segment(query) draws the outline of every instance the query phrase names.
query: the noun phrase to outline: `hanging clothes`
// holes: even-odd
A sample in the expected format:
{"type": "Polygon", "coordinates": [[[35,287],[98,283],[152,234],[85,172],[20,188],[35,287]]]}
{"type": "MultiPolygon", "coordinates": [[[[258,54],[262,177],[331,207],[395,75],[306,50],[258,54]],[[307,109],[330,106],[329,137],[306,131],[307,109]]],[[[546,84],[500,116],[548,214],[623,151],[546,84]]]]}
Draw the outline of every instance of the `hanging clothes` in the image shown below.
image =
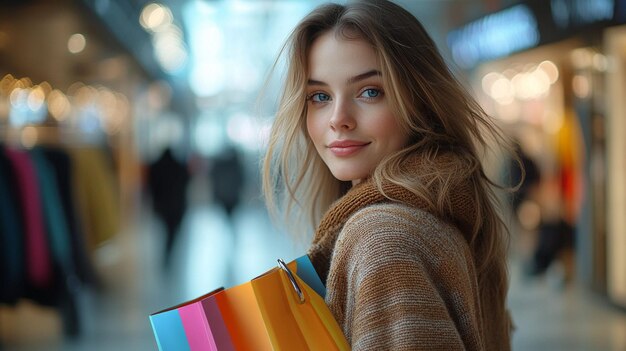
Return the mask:
{"type": "Polygon", "coordinates": [[[81,229],[81,219],[77,212],[76,196],[74,187],[75,181],[72,170],[71,158],[65,150],[58,148],[50,147],[40,148],[40,149],[50,165],[55,179],[55,184],[58,191],[68,233],[70,242],[72,260],[74,264],[74,270],[80,282],[94,286],[99,286],[99,281],[90,256],[86,248],[84,233],[81,229]]]}
{"type": "Polygon", "coordinates": [[[38,146],[28,151],[13,148],[0,144],[0,283],[0,304],[14,304],[22,298],[31,300],[39,304],[58,308],[66,335],[78,335],[81,329],[77,301],[80,286],[74,278],[86,283],[99,284],[89,254],[89,248],[93,249],[119,232],[121,219],[114,169],[103,150],[96,148],[73,148],[69,153],[60,149],[38,146]]]}
{"type": "Polygon", "coordinates": [[[27,282],[35,288],[46,288],[53,282],[53,271],[51,258],[47,236],[45,230],[39,186],[35,172],[34,166],[28,154],[25,151],[8,148],[4,148],[4,152],[12,165],[17,183],[19,192],[22,218],[22,222],[24,226],[25,246],[25,254],[27,261],[26,269],[27,275],[27,282]]]}
{"type": "Polygon", "coordinates": [[[10,160],[6,156],[3,151],[3,146],[0,144],[0,256],[0,289],[0,303],[14,305],[22,294],[24,281],[25,269],[24,241],[23,240],[20,207],[17,191],[17,184],[10,160]]]}
{"type": "Polygon", "coordinates": [[[54,171],[40,148],[34,148],[28,152],[34,165],[41,196],[44,219],[52,256],[55,262],[59,265],[62,275],[65,277],[74,275],[74,264],[71,249],[69,234],[59,194],[55,180],[54,171]]]}
{"type": "Polygon", "coordinates": [[[73,173],[76,185],[78,205],[83,223],[88,248],[92,250],[103,243],[109,240],[120,231],[121,223],[121,218],[119,200],[117,196],[118,192],[113,169],[102,149],[86,147],[70,150],[73,168],[73,173]]]}

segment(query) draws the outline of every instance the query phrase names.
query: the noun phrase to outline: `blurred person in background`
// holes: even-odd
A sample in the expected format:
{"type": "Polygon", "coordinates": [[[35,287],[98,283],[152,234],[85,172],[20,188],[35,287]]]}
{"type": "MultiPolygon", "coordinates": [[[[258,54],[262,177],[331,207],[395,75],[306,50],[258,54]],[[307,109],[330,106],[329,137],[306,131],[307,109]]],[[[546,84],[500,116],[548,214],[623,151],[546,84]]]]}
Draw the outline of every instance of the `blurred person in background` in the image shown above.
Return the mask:
{"type": "MultiPolygon", "coordinates": [[[[550,174],[542,174],[542,171],[531,155],[524,150],[520,143],[516,142],[515,149],[518,159],[512,159],[510,163],[510,186],[519,185],[517,190],[512,194],[511,205],[512,214],[520,230],[518,234],[523,235],[531,234],[537,237],[533,241],[529,257],[525,258],[525,274],[530,277],[542,276],[557,258],[569,259],[563,256],[568,249],[573,247],[574,227],[566,218],[564,211],[564,202],[563,189],[565,182],[560,179],[564,177],[550,174]]],[[[564,282],[572,278],[568,271],[564,278],[564,282]]]]}
{"type": "Polygon", "coordinates": [[[541,180],[538,193],[538,201],[541,211],[537,242],[526,272],[530,276],[543,276],[556,262],[557,274],[563,286],[574,279],[575,267],[575,259],[576,225],[581,210],[584,192],[582,169],[585,158],[580,128],[573,112],[567,112],[563,126],[556,135],[555,152],[555,161],[553,166],[542,169],[541,180]]]}
{"type": "Polygon", "coordinates": [[[268,207],[275,213],[284,210],[285,220],[307,218],[317,228],[308,254],[327,289],[326,302],[354,350],[376,349],[407,350],[509,350],[511,323],[505,303],[508,287],[506,264],[506,247],[508,232],[498,213],[494,183],[486,175],[481,161],[489,141],[495,141],[511,151],[501,132],[451,73],[430,37],[417,19],[401,7],[386,0],[369,0],[321,6],[304,18],[291,34],[284,52],[288,63],[285,83],[264,161],[263,184],[268,207]]]}
{"type": "Polygon", "coordinates": [[[149,165],[148,170],[148,179],[147,183],[152,201],[152,207],[157,216],[161,219],[165,227],[166,238],[163,256],[163,263],[166,268],[170,265],[173,249],[187,206],[186,194],[190,176],[189,170],[186,164],[175,158],[170,147],[166,147],[159,158],[149,165]]]}
{"type": "Polygon", "coordinates": [[[527,266],[526,272],[528,276],[535,277],[545,274],[555,261],[559,260],[563,267],[562,283],[568,283],[573,277],[573,255],[575,236],[575,228],[573,222],[568,219],[565,213],[565,200],[563,194],[563,183],[559,176],[554,176],[546,175],[540,186],[541,219],[539,224],[537,242],[532,254],[531,259],[527,266]]]}
{"type": "Polygon", "coordinates": [[[209,173],[210,181],[212,185],[213,199],[225,212],[231,226],[232,222],[233,213],[241,201],[241,196],[244,189],[245,181],[245,177],[244,170],[238,150],[232,146],[228,146],[224,151],[217,156],[213,162],[209,173]]]}

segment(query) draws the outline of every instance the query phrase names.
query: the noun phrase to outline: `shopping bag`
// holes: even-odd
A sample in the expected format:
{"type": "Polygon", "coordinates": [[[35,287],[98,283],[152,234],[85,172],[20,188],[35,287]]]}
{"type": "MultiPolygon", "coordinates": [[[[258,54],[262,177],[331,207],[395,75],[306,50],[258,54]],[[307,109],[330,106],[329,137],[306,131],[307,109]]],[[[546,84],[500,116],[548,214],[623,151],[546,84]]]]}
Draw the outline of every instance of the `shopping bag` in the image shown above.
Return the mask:
{"type": "Polygon", "coordinates": [[[286,264],[278,259],[278,267],[272,269],[246,283],[227,289],[220,288],[195,299],[150,315],[150,319],[159,351],[251,350],[350,350],[349,346],[339,326],[324,301],[325,289],[307,255],[286,264]]]}

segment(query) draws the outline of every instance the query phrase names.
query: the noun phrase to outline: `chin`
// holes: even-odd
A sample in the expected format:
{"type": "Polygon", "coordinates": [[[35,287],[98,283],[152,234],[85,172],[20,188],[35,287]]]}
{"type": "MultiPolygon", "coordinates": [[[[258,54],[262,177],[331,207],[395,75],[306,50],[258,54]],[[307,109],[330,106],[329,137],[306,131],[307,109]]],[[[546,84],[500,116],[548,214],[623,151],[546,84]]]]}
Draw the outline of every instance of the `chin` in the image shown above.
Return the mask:
{"type": "Polygon", "coordinates": [[[331,172],[335,178],[341,181],[344,181],[351,182],[355,180],[363,179],[365,177],[361,175],[361,173],[352,172],[348,172],[334,171],[336,172],[331,172]]]}

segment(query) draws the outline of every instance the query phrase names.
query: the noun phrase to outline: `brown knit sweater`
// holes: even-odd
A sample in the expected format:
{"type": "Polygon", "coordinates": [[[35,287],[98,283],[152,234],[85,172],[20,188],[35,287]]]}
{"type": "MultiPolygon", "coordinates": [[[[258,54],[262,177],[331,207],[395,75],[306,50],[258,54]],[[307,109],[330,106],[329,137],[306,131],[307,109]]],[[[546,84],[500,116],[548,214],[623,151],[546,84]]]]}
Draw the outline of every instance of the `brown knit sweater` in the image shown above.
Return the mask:
{"type": "MultiPolygon", "coordinates": [[[[331,207],[318,227],[309,255],[319,274],[326,283],[327,291],[326,301],[354,350],[485,350],[480,313],[480,302],[476,275],[470,249],[462,231],[468,232],[473,228],[475,208],[467,190],[469,185],[465,183],[456,184],[457,191],[452,192],[451,206],[446,213],[437,217],[427,211],[427,202],[398,186],[388,184],[384,186],[386,193],[399,201],[390,201],[379,192],[371,181],[366,181],[354,187],[331,207]]],[[[419,171],[421,160],[410,160],[408,167],[419,171]]],[[[508,341],[501,340],[497,343],[504,346],[508,341]]]]}

